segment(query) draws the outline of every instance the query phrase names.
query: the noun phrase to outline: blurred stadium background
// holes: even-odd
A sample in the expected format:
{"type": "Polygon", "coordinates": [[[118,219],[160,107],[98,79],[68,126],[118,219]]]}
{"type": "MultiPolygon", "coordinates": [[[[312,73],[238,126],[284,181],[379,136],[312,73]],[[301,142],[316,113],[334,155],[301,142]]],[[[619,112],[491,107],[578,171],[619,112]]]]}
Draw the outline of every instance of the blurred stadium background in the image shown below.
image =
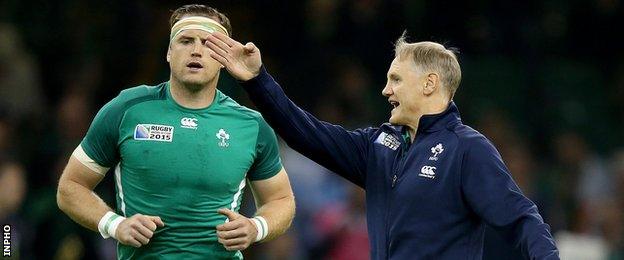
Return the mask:
{"type": "MultiPolygon", "coordinates": [[[[262,49],[264,62],[293,100],[322,119],[352,128],[379,124],[387,120],[390,107],[380,93],[385,81],[386,70],[393,57],[393,42],[406,28],[411,41],[432,40],[460,48],[463,79],[455,99],[466,123],[481,131],[495,143],[524,193],[538,204],[540,211],[556,236],[564,259],[624,259],[624,101],[623,2],[618,0],[473,1],[469,2],[374,0],[307,0],[299,1],[197,1],[216,7],[231,18],[235,39],[254,42],[262,49]]],[[[70,154],[79,143],[98,109],[125,88],[141,84],[156,84],[168,79],[168,66],[165,59],[170,11],[189,2],[136,0],[88,1],[1,0],[0,10],[0,224],[12,223],[14,252],[22,259],[115,259],[114,242],[102,240],[98,234],[80,227],[59,211],[55,202],[56,182],[70,154]]],[[[283,161],[289,172],[298,203],[295,221],[288,234],[275,241],[258,245],[244,252],[248,259],[368,259],[368,247],[362,191],[284,146],[282,150],[283,161]]],[[[484,259],[519,259],[518,254],[494,233],[487,229],[484,259]]],[[[222,73],[220,89],[243,104],[251,106],[246,95],[226,73],[222,73]]],[[[109,201],[113,201],[113,180],[109,175],[96,191],[109,201]]],[[[253,203],[248,193],[244,212],[253,212],[253,203]]]]}

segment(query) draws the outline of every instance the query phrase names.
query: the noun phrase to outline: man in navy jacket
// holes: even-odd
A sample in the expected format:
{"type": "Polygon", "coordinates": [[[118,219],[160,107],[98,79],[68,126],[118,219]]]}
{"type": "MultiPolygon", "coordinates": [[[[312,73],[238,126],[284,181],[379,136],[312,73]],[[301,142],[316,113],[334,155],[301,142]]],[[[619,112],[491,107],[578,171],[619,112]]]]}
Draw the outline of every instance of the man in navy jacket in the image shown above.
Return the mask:
{"type": "Polygon", "coordinates": [[[221,63],[243,86],[268,122],[292,148],[366,190],[367,219],[372,259],[481,259],[483,250],[484,228],[486,224],[494,228],[506,241],[519,248],[527,259],[558,259],[558,252],[547,225],[539,214],[536,205],[522,194],[494,146],[480,133],[461,122],[458,109],[452,99],[461,79],[460,66],[454,53],[438,43],[430,42],[407,43],[402,36],[397,42],[394,59],[387,73],[387,83],[382,93],[393,107],[389,122],[378,127],[348,131],[340,126],[321,121],[295,105],[262,66],[259,49],[251,43],[244,45],[222,34],[214,33],[206,41],[209,55],[221,63]]]}

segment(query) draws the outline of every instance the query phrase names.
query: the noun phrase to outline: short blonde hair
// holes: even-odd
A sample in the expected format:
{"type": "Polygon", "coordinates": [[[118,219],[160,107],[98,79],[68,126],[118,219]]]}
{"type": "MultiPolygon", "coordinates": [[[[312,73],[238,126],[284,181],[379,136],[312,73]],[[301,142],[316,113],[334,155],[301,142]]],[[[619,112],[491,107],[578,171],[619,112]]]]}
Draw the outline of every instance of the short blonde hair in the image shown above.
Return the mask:
{"type": "Polygon", "coordinates": [[[454,95],[459,86],[461,79],[461,69],[456,54],[456,49],[450,48],[448,49],[441,44],[427,41],[412,43],[407,43],[405,33],[395,42],[395,57],[402,59],[411,57],[415,65],[426,73],[431,72],[437,73],[443,86],[446,87],[449,92],[451,99],[454,95]]]}

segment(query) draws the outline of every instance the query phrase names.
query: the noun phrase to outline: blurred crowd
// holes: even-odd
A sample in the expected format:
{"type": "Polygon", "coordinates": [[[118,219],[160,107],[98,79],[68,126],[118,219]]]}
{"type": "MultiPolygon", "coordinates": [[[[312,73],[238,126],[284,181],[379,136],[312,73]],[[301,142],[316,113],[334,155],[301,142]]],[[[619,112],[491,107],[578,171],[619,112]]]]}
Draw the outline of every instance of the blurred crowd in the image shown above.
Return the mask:
{"type": "MultiPolygon", "coordinates": [[[[411,41],[432,40],[459,48],[463,79],[455,99],[465,122],[485,134],[496,145],[522,191],[537,204],[546,222],[550,224],[564,259],[624,259],[624,54],[620,46],[624,36],[617,27],[624,22],[624,3],[618,0],[470,1],[459,3],[440,1],[308,0],[304,1],[199,1],[217,7],[232,19],[234,39],[254,42],[262,49],[264,63],[294,101],[323,120],[354,128],[386,122],[390,107],[381,95],[387,68],[393,57],[393,42],[406,29],[411,41]]],[[[79,144],[97,110],[124,88],[144,84],[154,85],[167,80],[169,73],[165,57],[168,40],[168,18],[172,10],[188,2],[136,0],[124,1],[36,1],[4,0],[0,2],[0,224],[12,224],[13,255],[23,259],[115,259],[115,243],[74,223],[57,208],[55,198],[57,180],[73,149],[79,144]]],[[[297,202],[297,213],[291,230],[277,240],[257,245],[244,252],[247,259],[368,259],[368,248],[363,191],[283,145],[282,160],[290,175],[297,202]]],[[[484,259],[520,259],[518,252],[487,228],[484,259]]],[[[224,71],[219,88],[243,104],[254,107],[236,83],[224,71]]],[[[113,206],[113,179],[109,174],[95,191],[113,206]]],[[[248,192],[242,212],[253,214],[253,200],[248,192]]]]}

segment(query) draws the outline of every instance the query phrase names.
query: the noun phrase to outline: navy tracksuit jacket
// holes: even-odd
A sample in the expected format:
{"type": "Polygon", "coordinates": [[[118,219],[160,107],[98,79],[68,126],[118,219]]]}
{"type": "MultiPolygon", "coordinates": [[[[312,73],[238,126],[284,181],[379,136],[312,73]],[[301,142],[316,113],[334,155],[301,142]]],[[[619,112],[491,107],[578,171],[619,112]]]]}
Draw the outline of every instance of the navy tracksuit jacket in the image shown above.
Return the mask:
{"type": "Polygon", "coordinates": [[[411,145],[405,127],[384,124],[377,128],[358,129],[350,132],[339,126],[320,121],[291,102],[278,85],[262,66],[260,74],[256,78],[241,83],[268,122],[291,147],[297,151],[366,190],[367,222],[372,259],[482,259],[485,223],[489,225],[514,246],[519,246],[526,259],[559,259],[554,241],[535,204],[523,195],[511,177],[497,150],[483,135],[462,123],[456,106],[452,101],[447,110],[440,114],[423,116],[420,120],[415,140],[411,145]]]}

